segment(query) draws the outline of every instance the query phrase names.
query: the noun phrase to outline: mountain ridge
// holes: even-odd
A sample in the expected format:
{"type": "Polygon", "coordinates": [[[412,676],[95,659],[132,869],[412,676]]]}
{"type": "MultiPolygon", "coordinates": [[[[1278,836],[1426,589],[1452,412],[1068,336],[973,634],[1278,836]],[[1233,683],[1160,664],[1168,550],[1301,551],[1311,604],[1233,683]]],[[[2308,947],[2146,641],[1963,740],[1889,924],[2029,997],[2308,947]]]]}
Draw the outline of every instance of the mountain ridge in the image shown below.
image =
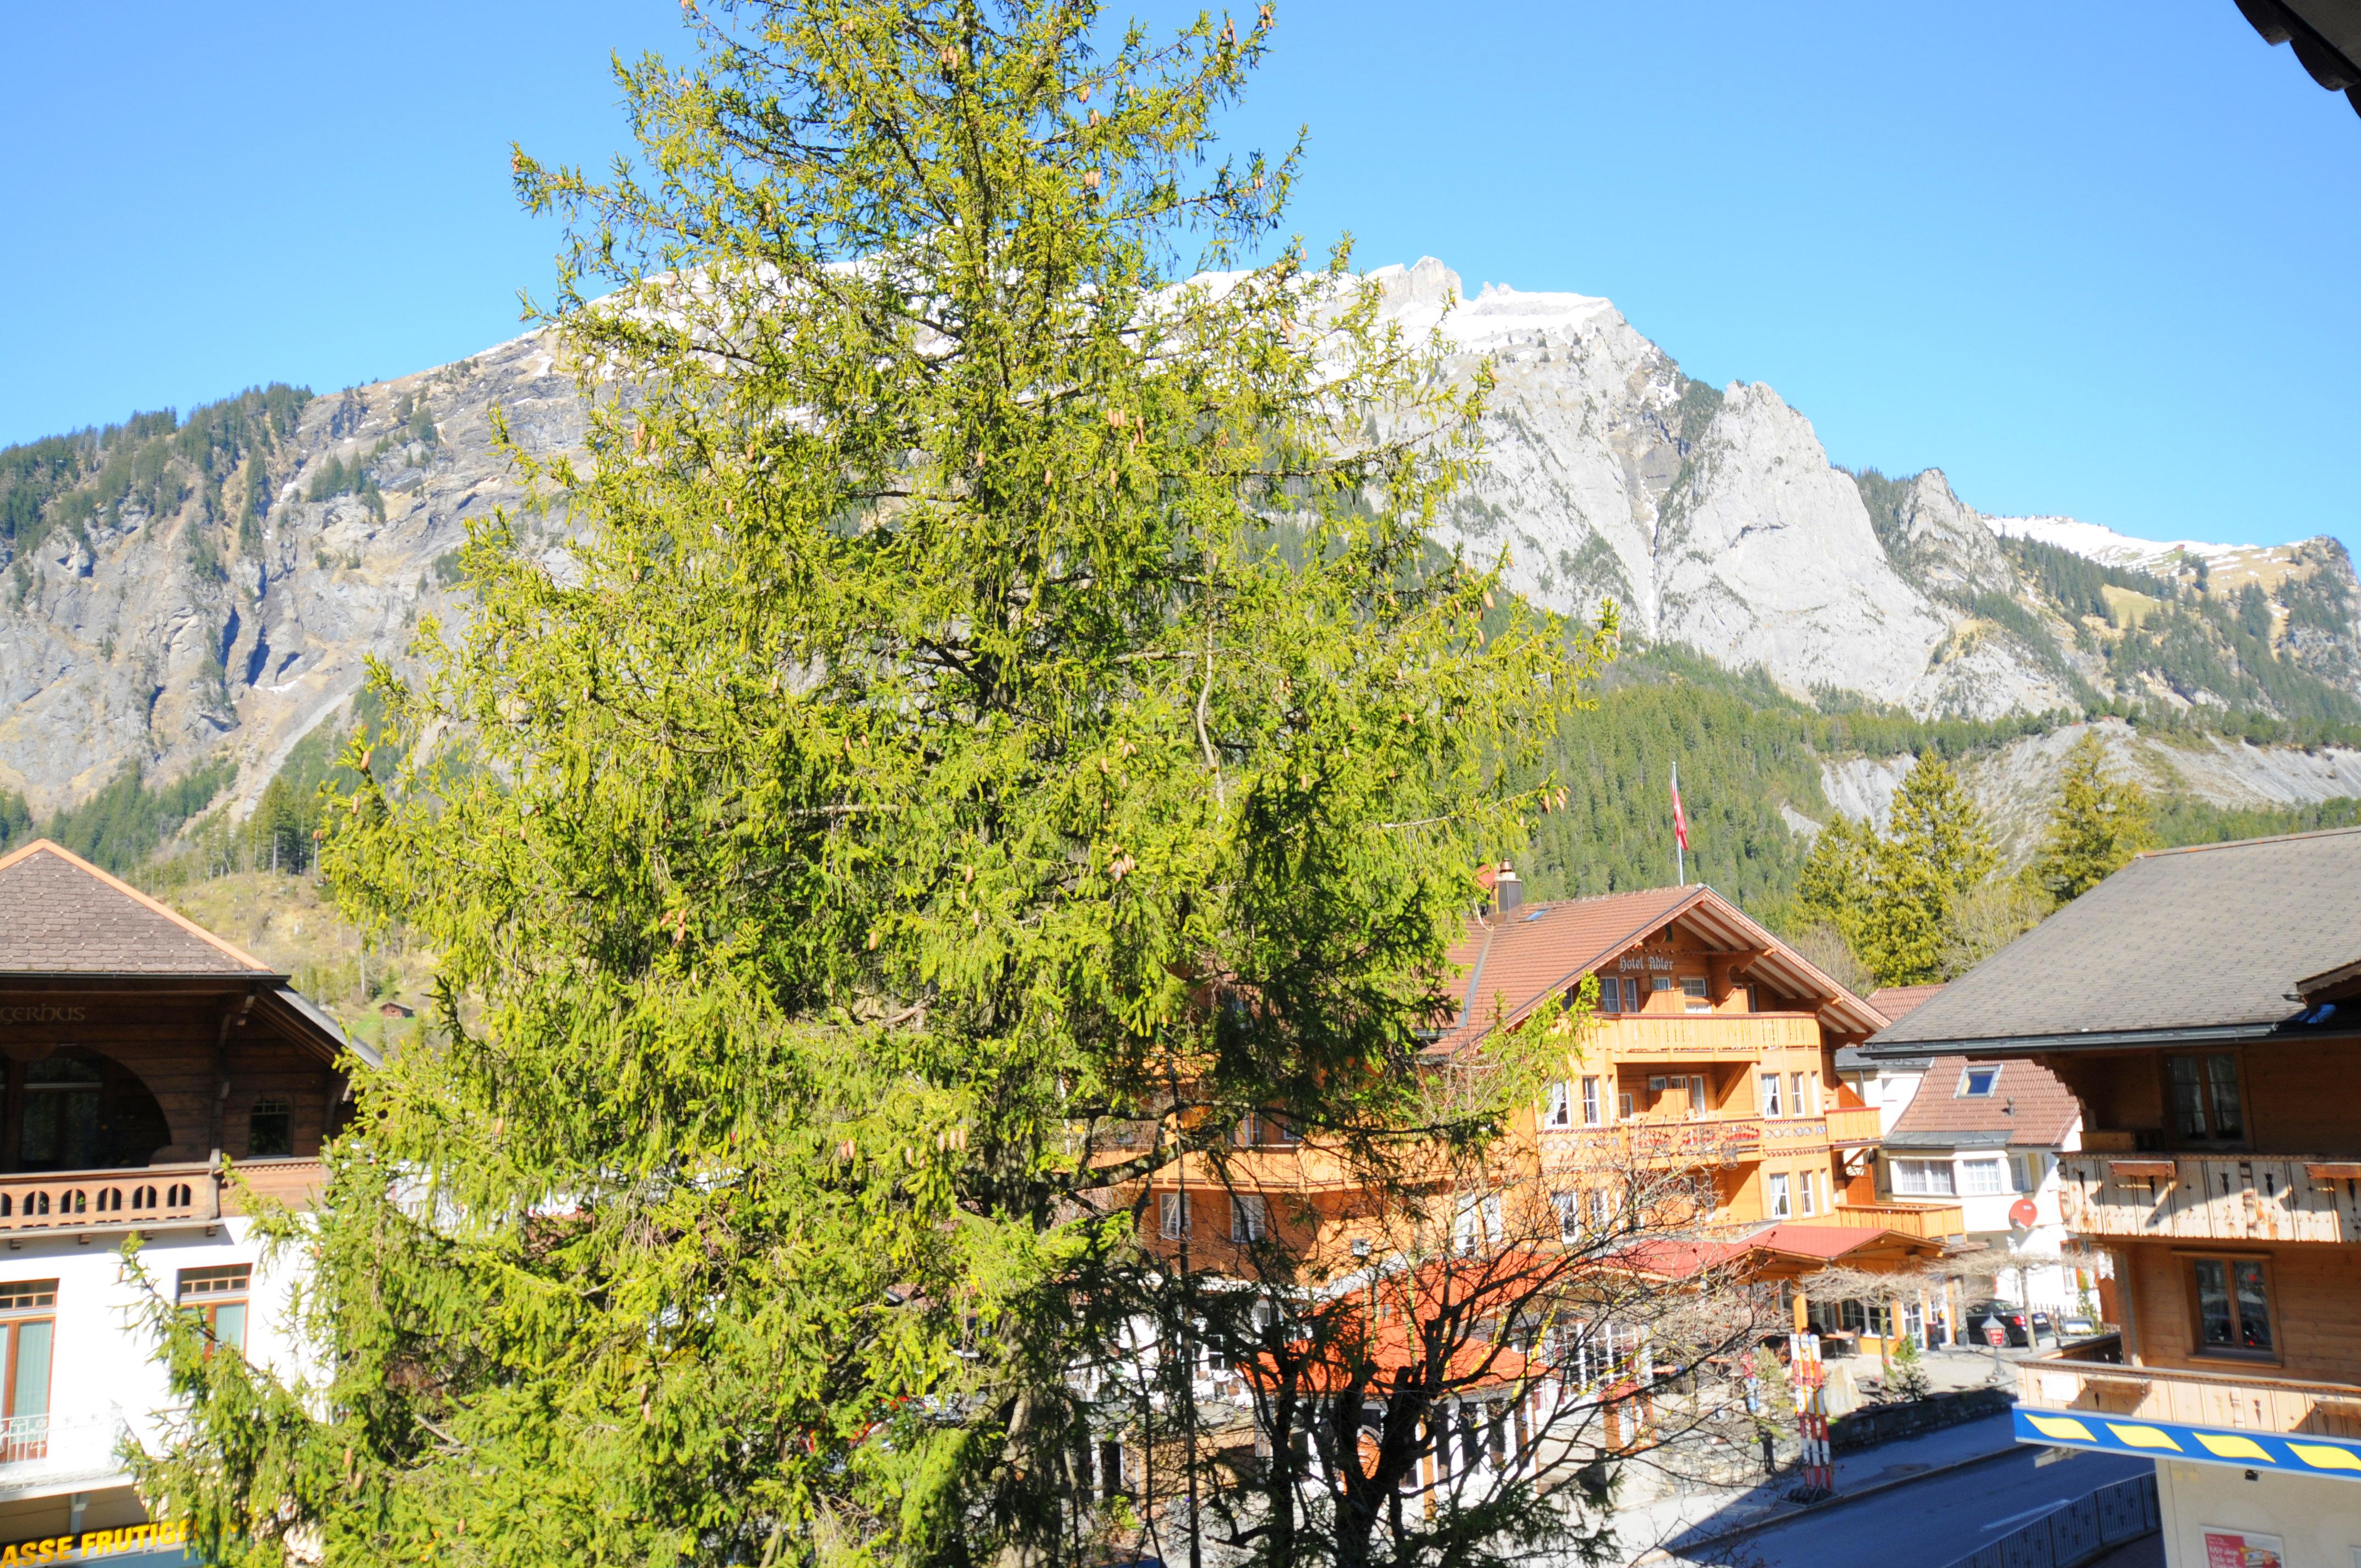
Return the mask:
{"type": "MultiPolygon", "coordinates": [[[[1441,330],[1451,376],[1493,366],[1487,460],[1439,522],[1437,537],[1488,560],[1506,552],[1510,585],[1537,602],[1581,616],[1615,598],[1634,648],[1685,649],[1821,711],[1893,710],[1932,722],[2134,710],[2361,725],[2361,587],[2333,540],[2258,548],[2158,544],[2058,519],[1990,519],[1960,500],[1938,468],[1897,479],[1831,464],[1808,419],[1763,383],[1698,383],[1602,298],[1490,287],[1455,308],[1458,278],[1431,258],[1368,274],[1389,316],[1409,331],[1441,330]]],[[[319,397],[280,388],[196,410],[0,452],[0,784],[47,815],[88,800],[130,768],[167,780],[232,757],[238,766],[231,809],[243,814],[304,738],[346,711],[372,655],[401,666],[421,620],[465,613],[452,557],[471,520],[524,499],[493,440],[493,410],[535,455],[579,446],[584,405],[542,331],[452,364],[319,397]]],[[[565,523],[519,512],[531,548],[554,549],[565,523]]]]}

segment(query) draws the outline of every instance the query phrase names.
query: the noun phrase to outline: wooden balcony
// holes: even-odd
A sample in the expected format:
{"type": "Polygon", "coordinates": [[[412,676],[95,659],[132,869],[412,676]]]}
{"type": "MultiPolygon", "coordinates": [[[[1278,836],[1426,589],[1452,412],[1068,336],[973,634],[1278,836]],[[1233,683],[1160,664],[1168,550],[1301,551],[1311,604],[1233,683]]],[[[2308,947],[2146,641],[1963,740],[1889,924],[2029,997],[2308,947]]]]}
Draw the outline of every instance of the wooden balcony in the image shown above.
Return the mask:
{"type": "MultiPolygon", "coordinates": [[[[239,1212],[236,1196],[218,1164],[205,1162],[118,1169],[0,1175],[0,1234],[17,1245],[27,1235],[70,1234],[81,1235],[160,1231],[213,1225],[239,1212]]],[[[308,1207],[325,1179],[324,1168],[317,1158],[241,1161],[235,1169],[255,1194],[299,1208],[308,1207]]]]}
{"type": "Polygon", "coordinates": [[[1278,1192],[1312,1192],[1346,1190],[1364,1185],[1365,1176],[1339,1152],[1315,1142],[1304,1141],[1224,1148],[1218,1168],[1211,1156],[1200,1152],[1159,1168],[1149,1178],[1152,1187],[1169,1190],[1179,1185],[1184,1168],[1186,1184],[1194,1190],[1213,1191],[1226,1188],[1278,1192]]]}
{"type": "Polygon", "coordinates": [[[2015,1365],[2021,1409],[2047,1412],[2067,1412],[2286,1435],[2305,1434],[2361,1440],[2361,1387],[2278,1378],[2235,1370],[2196,1370],[2125,1365],[2085,1358],[2109,1349],[2104,1343],[2022,1361],[2015,1365]]]}
{"type": "Polygon", "coordinates": [[[1818,1018],[1813,1014],[1715,1014],[1597,1015],[1586,1048],[1604,1048],[1609,1060],[1639,1062],[1753,1062],[1782,1051],[1817,1051],[1823,1044],[1818,1018]]]}
{"type": "Polygon", "coordinates": [[[2061,1219],[2068,1231],[2090,1236],[2228,1242],[2352,1243],[2361,1236],[2361,1162],[2323,1157],[2101,1153],[2060,1156],[2059,1168],[2061,1219]]]}
{"type": "Polygon", "coordinates": [[[1839,1204],[1821,1217],[1821,1223],[1891,1231],[1922,1239],[1939,1240],[1965,1234],[1963,1211],[1957,1205],[1922,1204],[1839,1204]]]}
{"type": "Polygon", "coordinates": [[[1834,1106],[1826,1111],[1827,1140],[1833,1147],[1855,1147],[1874,1146],[1882,1142],[1883,1133],[1880,1108],[1873,1106],[1834,1106]]]}

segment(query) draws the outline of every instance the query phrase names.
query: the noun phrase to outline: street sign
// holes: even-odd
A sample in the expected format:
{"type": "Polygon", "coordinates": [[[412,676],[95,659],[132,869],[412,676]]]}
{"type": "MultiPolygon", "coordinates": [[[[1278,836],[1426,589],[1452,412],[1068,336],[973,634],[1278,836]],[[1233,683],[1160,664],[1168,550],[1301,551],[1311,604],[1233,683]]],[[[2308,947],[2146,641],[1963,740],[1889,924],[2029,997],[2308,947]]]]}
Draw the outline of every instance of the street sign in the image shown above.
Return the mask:
{"type": "Polygon", "coordinates": [[[1985,1344],[1997,1350],[2005,1347],[2007,1341],[2006,1330],[1996,1319],[1987,1318],[1982,1326],[1982,1334],[1985,1344]]]}
{"type": "Polygon", "coordinates": [[[2038,1208],[2031,1198],[2019,1198],[2012,1205],[2009,1211],[2009,1219],[2015,1227],[2030,1229],[2038,1220],[2038,1208]]]}

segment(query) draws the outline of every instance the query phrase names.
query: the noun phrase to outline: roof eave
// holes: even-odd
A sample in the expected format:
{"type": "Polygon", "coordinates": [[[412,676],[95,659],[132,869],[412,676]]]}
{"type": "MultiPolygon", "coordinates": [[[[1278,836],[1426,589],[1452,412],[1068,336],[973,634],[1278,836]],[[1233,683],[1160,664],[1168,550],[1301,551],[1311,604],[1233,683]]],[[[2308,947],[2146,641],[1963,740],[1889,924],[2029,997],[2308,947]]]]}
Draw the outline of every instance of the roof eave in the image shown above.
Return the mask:
{"type": "Polygon", "coordinates": [[[144,983],[204,987],[229,990],[286,985],[291,976],[266,970],[166,971],[149,970],[0,970],[0,990],[15,987],[54,989],[104,985],[112,987],[144,983]]]}
{"type": "Polygon", "coordinates": [[[2012,1036],[1945,1038],[1864,1044],[1861,1048],[1864,1058],[1881,1061],[1914,1056],[1961,1054],[1980,1058],[2047,1054],[2081,1050],[2134,1049],[2164,1046],[2264,1042],[2275,1039],[2348,1037],[2356,1032],[2348,1028],[2290,1029],[2280,1021],[2209,1025],[2183,1025],[2136,1030],[2088,1031],[2012,1036]]]}

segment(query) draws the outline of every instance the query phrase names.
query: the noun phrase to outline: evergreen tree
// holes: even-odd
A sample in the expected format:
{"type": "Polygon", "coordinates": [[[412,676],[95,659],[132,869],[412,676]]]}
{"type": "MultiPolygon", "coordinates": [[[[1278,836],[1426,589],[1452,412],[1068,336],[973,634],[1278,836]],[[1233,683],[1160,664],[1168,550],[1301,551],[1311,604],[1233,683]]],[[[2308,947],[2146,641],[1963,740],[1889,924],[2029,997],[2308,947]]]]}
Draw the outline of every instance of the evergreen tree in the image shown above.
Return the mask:
{"type": "MultiPolygon", "coordinates": [[[[1213,120],[1265,51],[1270,23],[1203,19],[1159,45],[1075,0],[847,0],[699,14],[699,59],[618,68],[653,175],[603,183],[516,155],[524,200],[580,223],[550,321],[595,398],[587,466],[511,454],[539,496],[565,491],[577,542],[555,566],[505,517],[474,526],[466,557],[476,612],[456,643],[427,628],[422,685],[383,685],[394,744],[428,737],[384,783],[362,756],[324,857],[340,897],[365,922],[400,920],[439,954],[436,1040],[371,1072],[303,1245],[318,1263],[303,1321],[323,1381],[291,1385],[225,1354],[159,1304],[187,1423],[172,1453],[139,1464],[145,1495],[195,1523],[211,1561],[279,1563],[291,1541],[337,1562],[488,1555],[520,1563],[1089,1561],[1075,1455],[1110,1419],[1093,1369],[1141,1366],[1125,1324],[1190,1332],[1190,1280],[1138,1249],[1134,1181],[1276,1105],[1372,1157],[1411,1138],[1479,1144],[1510,1101],[1475,1098],[1426,1125],[1416,1069],[1480,861],[1518,842],[1552,779],[1511,794],[1504,774],[1550,740],[1605,643],[1500,602],[1495,576],[1431,554],[1424,528],[1471,453],[1479,386],[1440,379],[1433,348],[1378,328],[1375,292],[1289,252],[1202,288],[1176,279],[1269,244],[1294,159],[1207,162],[1213,120]]],[[[1264,1562],[1485,1561],[1495,1539],[1527,1544],[1558,1516],[1528,1487],[1489,1512],[1273,1520],[1264,1562]]],[[[1157,1411],[1186,1405],[1189,1365],[1165,1355],[1157,1411]]]]}
{"type": "Polygon", "coordinates": [[[2026,875],[2055,909],[2080,896],[2154,842],[2153,817],[2146,792],[2135,780],[2112,781],[2106,776],[2104,747],[2096,734],[2086,734],[2071,748],[2061,775],[2059,795],[2049,817],[2039,850],[2026,875]]]}
{"type": "Polygon", "coordinates": [[[1794,912],[1801,924],[1831,926],[1881,985],[1921,984],[1948,977],[1960,902],[1992,875],[1999,861],[1981,816],[1951,767],[1930,751],[1921,755],[1897,790],[1887,833],[1839,820],[1822,832],[1801,874],[1794,912]]]}

